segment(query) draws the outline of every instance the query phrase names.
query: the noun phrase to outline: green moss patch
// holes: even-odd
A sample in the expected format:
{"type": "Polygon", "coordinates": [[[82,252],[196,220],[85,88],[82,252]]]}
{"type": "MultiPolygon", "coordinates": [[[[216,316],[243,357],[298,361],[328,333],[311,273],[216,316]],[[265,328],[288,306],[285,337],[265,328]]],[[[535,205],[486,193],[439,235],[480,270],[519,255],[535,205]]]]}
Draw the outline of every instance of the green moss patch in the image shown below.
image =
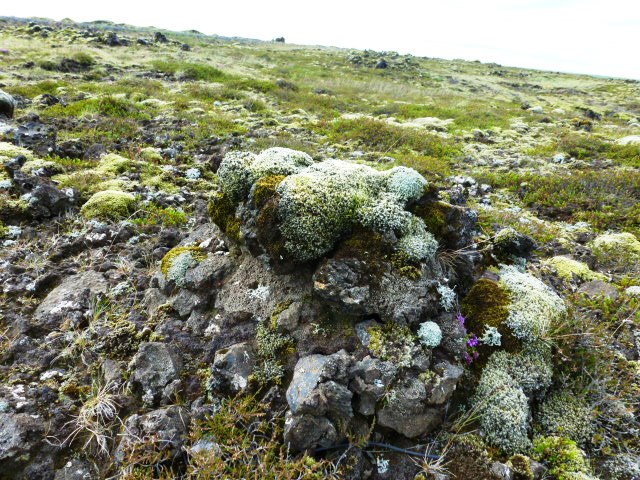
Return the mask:
{"type": "Polygon", "coordinates": [[[107,220],[118,220],[129,217],[135,211],[136,199],[132,194],[125,192],[113,190],[105,190],[95,194],[81,207],[81,213],[85,218],[107,220]]]}

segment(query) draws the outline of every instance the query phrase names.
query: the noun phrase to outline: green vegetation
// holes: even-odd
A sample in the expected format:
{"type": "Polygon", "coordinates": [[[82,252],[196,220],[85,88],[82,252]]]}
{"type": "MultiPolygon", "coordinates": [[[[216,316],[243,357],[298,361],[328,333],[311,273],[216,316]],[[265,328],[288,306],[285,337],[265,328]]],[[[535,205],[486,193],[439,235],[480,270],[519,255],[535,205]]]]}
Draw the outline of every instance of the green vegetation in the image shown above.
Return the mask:
{"type": "Polygon", "coordinates": [[[506,173],[478,172],[475,177],[478,181],[489,184],[496,188],[504,188],[517,194],[523,204],[546,217],[567,221],[587,221],[599,230],[616,229],[622,228],[634,232],[640,232],[640,173],[633,171],[606,171],[576,171],[571,174],[556,173],[552,175],[540,175],[532,173],[506,173]]]}
{"type": "Polygon", "coordinates": [[[82,207],[81,212],[84,217],[89,219],[112,220],[118,220],[129,217],[133,213],[136,203],[135,197],[131,194],[126,192],[114,190],[105,190],[94,194],[82,207]]]}
{"type": "Polygon", "coordinates": [[[204,63],[195,63],[183,62],[175,60],[155,60],[151,62],[151,67],[155,70],[159,72],[175,75],[184,80],[217,81],[225,79],[227,75],[220,69],[204,63]]]}

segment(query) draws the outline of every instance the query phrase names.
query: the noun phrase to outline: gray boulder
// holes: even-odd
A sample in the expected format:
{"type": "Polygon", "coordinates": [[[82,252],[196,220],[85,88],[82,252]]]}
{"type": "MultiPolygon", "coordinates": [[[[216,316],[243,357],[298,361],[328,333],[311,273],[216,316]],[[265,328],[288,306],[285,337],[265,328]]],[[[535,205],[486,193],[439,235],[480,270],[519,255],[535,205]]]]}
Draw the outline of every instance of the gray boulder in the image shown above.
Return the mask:
{"type": "Polygon", "coordinates": [[[293,378],[286,393],[286,397],[291,410],[287,414],[284,435],[285,441],[294,452],[316,447],[332,445],[340,439],[338,424],[347,424],[353,417],[351,402],[353,394],[346,386],[351,359],[345,350],[329,355],[310,355],[299,360],[295,368],[293,378]]]}
{"type": "Polygon", "coordinates": [[[437,375],[433,381],[432,387],[428,397],[428,403],[439,405],[443,404],[450,399],[456,388],[458,382],[464,372],[463,368],[445,361],[435,365],[434,369],[437,375]]]}
{"type": "Polygon", "coordinates": [[[183,447],[187,438],[190,421],[189,411],[179,406],[171,406],[167,408],[155,410],[143,415],[133,414],[125,421],[120,442],[115,452],[116,463],[129,465],[132,460],[142,449],[151,456],[154,452],[159,457],[175,461],[185,453],[183,447]],[[153,448],[153,452],[148,450],[153,448]]]}
{"type": "Polygon", "coordinates": [[[34,328],[43,328],[47,331],[57,328],[63,320],[71,320],[74,325],[82,323],[86,318],[86,314],[90,306],[90,299],[97,295],[106,293],[108,289],[108,284],[103,275],[98,272],[90,270],[65,278],[62,283],[52,290],[37,308],[33,316],[34,328]]]}
{"type": "Polygon", "coordinates": [[[286,392],[287,401],[293,414],[302,414],[307,413],[321,415],[328,413],[333,413],[342,418],[350,418],[352,414],[350,402],[352,394],[349,390],[338,382],[346,383],[350,358],[345,351],[341,351],[331,355],[310,355],[299,360],[295,368],[293,378],[286,392]]]}
{"type": "Polygon", "coordinates": [[[402,381],[391,390],[384,405],[378,410],[377,415],[378,424],[391,429],[409,438],[414,438],[429,432],[442,422],[444,415],[444,408],[426,408],[427,390],[424,383],[420,379],[415,378],[407,378],[402,381]]]}
{"type": "Polygon", "coordinates": [[[350,385],[350,390],[357,394],[356,399],[356,410],[360,413],[367,416],[375,414],[376,403],[382,398],[388,388],[393,381],[397,372],[397,368],[393,363],[384,361],[367,356],[352,367],[350,374],[351,378],[350,385]]]}
{"type": "Polygon", "coordinates": [[[214,363],[212,371],[212,384],[214,384],[214,388],[226,388],[233,392],[240,392],[246,389],[248,385],[250,376],[255,366],[255,354],[254,350],[250,344],[243,342],[218,350],[215,354],[214,363]]]}
{"type": "Polygon", "coordinates": [[[16,102],[12,96],[1,90],[0,91],[0,116],[3,116],[9,119],[13,117],[14,111],[16,106],[16,102]]]}
{"type": "Polygon", "coordinates": [[[0,472],[9,475],[5,478],[16,478],[19,471],[25,462],[28,461],[37,448],[43,438],[43,428],[42,421],[29,414],[21,413],[0,413],[0,472]]]}
{"type": "Polygon", "coordinates": [[[333,423],[325,417],[319,417],[311,415],[295,415],[288,411],[285,418],[284,441],[292,451],[302,451],[313,448],[324,447],[328,447],[338,442],[340,437],[333,423]]]}
{"type": "Polygon", "coordinates": [[[170,345],[157,342],[145,342],[140,344],[139,348],[130,365],[131,373],[130,384],[142,392],[142,398],[145,403],[156,406],[161,401],[168,402],[179,387],[179,379],[182,368],[182,362],[179,356],[170,345]]]}

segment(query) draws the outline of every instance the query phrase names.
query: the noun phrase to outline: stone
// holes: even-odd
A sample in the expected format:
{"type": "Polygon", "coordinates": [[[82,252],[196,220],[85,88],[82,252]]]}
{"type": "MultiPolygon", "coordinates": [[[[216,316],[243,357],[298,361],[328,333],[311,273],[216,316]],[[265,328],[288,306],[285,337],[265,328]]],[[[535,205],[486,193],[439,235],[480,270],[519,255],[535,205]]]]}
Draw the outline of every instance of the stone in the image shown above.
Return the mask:
{"type": "Polygon", "coordinates": [[[590,298],[605,297],[613,300],[618,297],[618,292],[615,286],[607,282],[600,280],[595,280],[584,283],[578,290],[578,294],[579,293],[583,294],[590,298]]]}
{"type": "Polygon", "coordinates": [[[397,385],[392,388],[388,395],[387,400],[377,413],[377,424],[389,428],[409,438],[415,438],[431,431],[442,422],[444,415],[444,408],[426,408],[427,393],[425,385],[419,378],[406,378],[397,385]]]}
{"type": "Polygon", "coordinates": [[[217,386],[223,385],[233,392],[239,392],[244,391],[247,387],[249,382],[249,378],[255,366],[255,353],[251,345],[245,342],[242,342],[223,349],[218,350],[215,354],[212,375],[217,386]]]}
{"type": "Polygon", "coordinates": [[[435,365],[434,370],[437,374],[427,400],[431,404],[441,405],[450,399],[456,388],[458,382],[464,373],[464,369],[458,366],[445,361],[435,365]]]}
{"type": "Polygon", "coordinates": [[[143,402],[152,405],[156,405],[162,400],[167,401],[171,399],[164,397],[164,388],[179,378],[182,368],[182,361],[171,345],[158,342],[142,342],[130,365],[131,372],[130,384],[142,393],[143,402]]]}
{"type": "Polygon", "coordinates": [[[93,464],[87,460],[72,458],[60,469],[56,470],[54,480],[93,480],[99,478],[98,472],[93,464]]]}
{"type": "Polygon", "coordinates": [[[84,314],[90,307],[90,299],[100,294],[105,294],[108,290],[108,284],[103,274],[90,270],[66,278],[57,287],[52,290],[36,309],[33,318],[34,328],[54,329],[64,320],[71,320],[73,324],[80,324],[85,321],[84,314]]]}
{"type": "Polygon", "coordinates": [[[349,387],[356,395],[355,407],[357,411],[363,415],[369,416],[375,414],[375,408],[378,401],[385,393],[395,378],[397,371],[396,366],[392,363],[366,356],[365,358],[354,365],[350,372],[350,382],[349,387]]]}
{"type": "Polygon", "coordinates": [[[16,102],[14,98],[10,95],[4,91],[0,90],[0,116],[3,116],[9,119],[13,118],[14,113],[16,106],[16,102]]]}
{"type": "Polygon", "coordinates": [[[352,414],[350,401],[352,396],[351,392],[338,382],[346,383],[350,358],[345,350],[330,355],[322,355],[316,354],[301,358],[296,364],[293,377],[286,393],[286,397],[290,408],[293,414],[299,414],[310,413],[316,415],[333,414],[342,418],[350,418],[352,414]]]}
{"type": "Polygon", "coordinates": [[[626,136],[617,140],[616,143],[619,145],[640,145],[640,135],[629,135],[631,136],[626,136]]]}
{"type": "Polygon", "coordinates": [[[190,420],[190,415],[187,409],[175,405],[169,407],[155,410],[143,415],[133,414],[125,421],[118,445],[114,455],[117,463],[129,465],[128,454],[135,458],[137,449],[147,449],[151,447],[163,458],[175,461],[185,454],[183,447],[187,439],[190,420]]]}
{"type": "Polygon", "coordinates": [[[154,42],[159,43],[168,43],[168,40],[166,36],[161,32],[155,32],[154,35],[154,42]]]}
{"type": "Polygon", "coordinates": [[[528,258],[537,247],[535,240],[530,236],[521,233],[511,227],[507,227],[499,231],[493,238],[493,253],[502,257],[511,255],[524,258],[528,258]]]}
{"type": "MultiPolygon", "coordinates": [[[[43,437],[43,423],[41,419],[25,413],[0,413],[0,470],[3,474],[10,473],[18,474],[18,469],[31,457],[43,437]]],[[[6,478],[17,478],[16,476],[10,475],[6,478]]]]}
{"type": "Polygon", "coordinates": [[[302,451],[313,448],[333,446],[339,439],[339,434],[333,423],[325,417],[318,417],[308,414],[297,416],[293,415],[290,411],[285,415],[284,442],[292,451],[302,451]]]}

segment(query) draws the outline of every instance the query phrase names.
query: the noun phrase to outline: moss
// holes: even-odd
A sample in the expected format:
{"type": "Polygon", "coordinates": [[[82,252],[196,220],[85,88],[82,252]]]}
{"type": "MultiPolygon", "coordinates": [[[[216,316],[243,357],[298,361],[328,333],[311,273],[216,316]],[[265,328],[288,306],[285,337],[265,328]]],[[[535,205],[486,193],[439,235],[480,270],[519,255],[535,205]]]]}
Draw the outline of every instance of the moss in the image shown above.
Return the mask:
{"type": "Polygon", "coordinates": [[[462,435],[456,435],[451,438],[449,444],[450,446],[446,454],[447,463],[446,467],[454,479],[459,480],[483,479],[488,480],[499,480],[499,477],[491,471],[492,461],[487,450],[487,446],[479,436],[474,434],[466,434],[462,435]]]}
{"type": "Polygon", "coordinates": [[[291,456],[288,447],[282,443],[283,427],[282,417],[275,419],[271,418],[269,405],[252,396],[240,396],[230,399],[224,399],[213,413],[194,421],[189,440],[191,447],[187,447],[189,458],[187,469],[187,477],[197,479],[253,479],[276,480],[280,479],[331,480],[345,477],[345,466],[334,466],[329,460],[315,459],[307,455],[291,456]],[[194,448],[200,445],[214,445],[213,449],[207,448],[194,448]]]}
{"type": "Polygon", "coordinates": [[[131,171],[134,164],[132,160],[113,153],[109,153],[101,158],[97,166],[96,171],[102,174],[115,175],[119,175],[128,171],[131,171]]]}
{"type": "Polygon", "coordinates": [[[368,329],[370,339],[368,347],[372,354],[376,357],[386,361],[390,361],[401,367],[407,367],[411,364],[416,346],[416,337],[408,327],[404,325],[400,325],[392,321],[390,321],[381,326],[374,326],[368,329]]]}
{"type": "Polygon", "coordinates": [[[166,278],[168,278],[171,270],[174,265],[174,261],[181,255],[187,254],[196,261],[202,261],[207,257],[206,252],[201,247],[195,246],[179,246],[171,249],[162,259],[160,267],[161,271],[166,278]]]}
{"type": "Polygon", "coordinates": [[[596,280],[594,279],[607,280],[606,276],[592,271],[586,264],[564,256],[555,256],[543,262],[546,265],[554,269],[558,276],[565,282],[569,282],[576,278],[583,281],[596,280]]]}
{"type": "Polygon", "coordinates": [[[0,193],[0,220],[6,221],[7,220],[24,217],[29,212],[29,207],[28,203],[21,199],[17,200],[13,199],[7,195],[0,193]]]}
{"type": "Polygon", "coordinates": [[[521,343],[513,334],[505,323],[509,315],[510,298],[506,289],[496,280],[488,278],[481,278],[476,282],[462,302],[461,307],[462,312],[467,320],[466,324],[469,331],[480,334],[489,326],[497,329],[501,336],[501,345],[508,351],[518,351],[521,347],[521,343]]]}
{"type": "Polygon", "coordinates": [[[252,201],[255,208],[260,209],[276,194],[276,189],[278,185],[285,177],[284,175],[270,175],[260,178],[254,185],[252,195],[252,201]]]}
{"type": "Polygon", "coordinates": [[[531,462],[529,458],[524,455],[519,454],[513,456],[509,459],[508,464],[510,466],[514,476],[513,479],[516,480],[534,480],[534,474],[531,467],[531,462]]]}
{"type": "Polygon", "coordinates": [[[105,220],[117,220],[128,217],[133,213],[136,203],[135,197],[129,193],[115,190],[106,190],[95,194],[81,207],[81,212],[84,217],[89,219],[93,218],[105,220]]]}
{"type": "Polygon", "coordinates": [[[163,162],[163,158],[158,149],[153,147],[146,147],[140,150],[140,158],[145,161],[159,164],[163,162]]]}
{"type": "Polygon", "coordinates": [[[228,237],[237,241],[241,238],[240,225],[240,221],[235,214],[237,205],[234,203],[229,195],[225,193],[218,192],[213,194],[208,206],[208,210],[212,221],[224,232],[226,233],[228,237]]]}
{"type": "Polygon", "coordinates": [[[416,205],[412,210],[412,212],[423,220],[427,229],[438,237],[442,237],[448,225],[447,219],[452,206],[446,202],[440,201],[428,202],[416,205]]]}
{"type": "Polygon", "coordinates": [[[640,241],[633,234],[626,232],[620,233],[613,233],[602,235],[594,239],[589,245],[592,249],[595,256],[598,266],[616,271],[633,273],[639,271],[640,257],[640,241]]]}
{"type": "Polygon", "coordinates": [[[62,173],[64,169],[58,163],[51,161],[39,159],[36,159],[27,161],[22,167],[21,170],[28,174],[33,174],[36,170],[44,169],[54,174],[58,173],[62,173]]]}
{"type": "Polygon", "coordinates": [[[23,156],[27,158],[27,160],[34,160],[35,158],[32,152],[25,148],[19,147],[9,143],[5,142],[0,142],[0,164],[3,159],[12,159],[18,156],[23,156]]]}
{"type": "Polygon", "coordinates": [[[595,431],[595,427],[591,410],[588,406],[585,400],[570,391],[566,390],[555,393],[547,398],[540,407],[535,417],[536,430],[544,435],[550,435],[566,437],[574,441],[579,444],[583,444],[589,440],[595,431]]]}
{"type": "Polygon", "coordinates": [[[591,472],[584,453],[576,444],[575,442],[565,437],[550,436],[537,438],[534,443],[533,454],[534,459],[547,465],[549,469],[548,473],[559,480],[568,480],[575,478],[574,474],[590,474],[591,472]]]}

